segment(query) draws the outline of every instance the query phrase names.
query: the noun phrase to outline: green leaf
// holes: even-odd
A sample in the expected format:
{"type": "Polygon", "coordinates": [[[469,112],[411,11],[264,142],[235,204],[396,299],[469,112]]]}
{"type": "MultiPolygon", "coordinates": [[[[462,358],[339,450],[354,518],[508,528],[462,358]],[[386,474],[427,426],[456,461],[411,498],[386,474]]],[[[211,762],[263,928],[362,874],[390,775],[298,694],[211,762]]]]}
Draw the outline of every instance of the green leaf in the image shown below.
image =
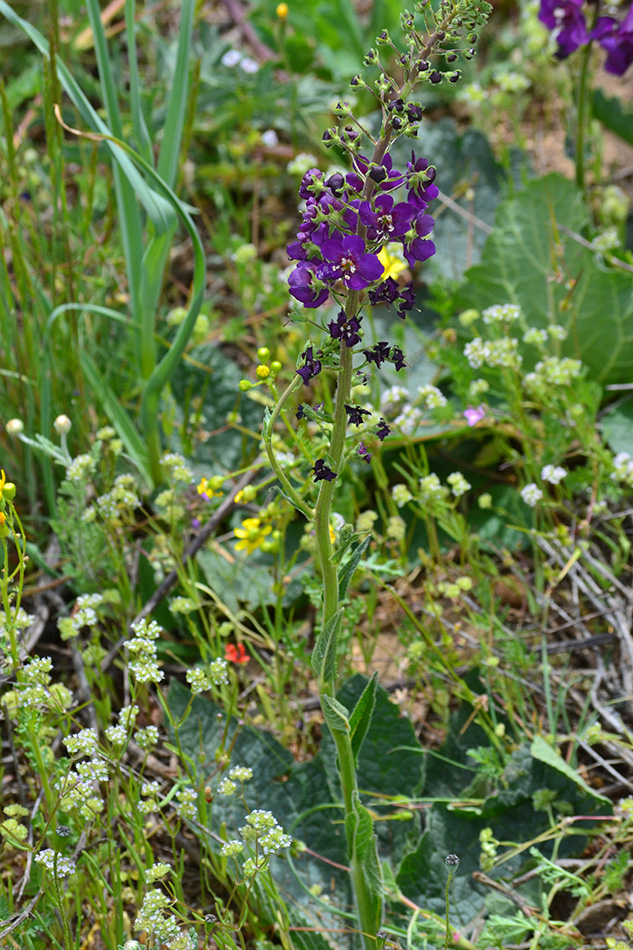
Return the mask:
{"type": "Polygon", "coordinates": [[[342,566],[339,575],[339,600],[343,600],[346,596],[348,588],[354,573],[358,567],[361,560],[370,543],[370,537],[369,535],[362,541],[354,546],[348,558],[342,566]]]}
{"type": "Polygon", "coordinates": [[[378,674],[376,670],[365,687],[352,712],[350,719],[351,742],[356,765],[358,769],[358,759],[361,747],[371,723],[375,705],[378,680],[378,674]]]}
{"type": "Polygon", "coordinates": [[[614,453],[627,452],[633,457],[633,397],[629,397],[606,410],[601,419],[600,428],[604,438],[614,453]]]}
{"type": "Polygon", "coordinates": [[[328,684],[334,680],[338,671],[338,647],[340,630],[343,616],[343,608],[342,607],[329,619],[317,637],[312,656],[312,667],[318,679],[328,684]]]}
{"type": "MultiPolygon", "coordinates": [[[[589,224],[589,214],[582,195],[575,185],[557,173],[530,182],[520,194],[503,202],[497,211],[495,228],[486,243],[480,264],[469,270],[456,302],[460,308],[474,307],[480,311],[491,304],[508,303],[520,304],[526,326],[541,328],[553,323],[562,324],[568,331],[568,339],[561,344],[561,355],[581,359],[589,369],[592,380],[603,383],[629,382],[633,368],[633,277],[629,274],[605,267],[600,257],[560,229],[560,224],[574,234],[581,234],[589,224]]],[[[535,363],[538,355],[533,347],[524,346],[525,366],[535,363]]]]}
{"type": "Polygon", "coordinates": [[[593,116],[628,144],[633,145],[633,112],[624,109],[621,100],[615,97],[607,97],[601,89],[595,89],[592,93],[592,99],[591,104],[593,116]]]}
{"type": "Polygon", "coordinates": [[[353,821],[350,824],[352,834],[348,841],[350,852],[359,862],[363,862],[368,847],[373,839],[373,822],[370,814],[360,801],[358,794],[354,792],[352,803],[353,810],[348,817],[353,817],[353,821]]]}
{"type": "Polygon", "coordinates": [[[581,776],[576,769],[572,768],[554,748],[548,744],[542,736],[536,735],[530,746],[530,753],[536,759],[555,769],[573,782],[586,794],[604,803],[610,808],[610,801],[588,785],[581,776]]]}
{"type": "Polygon", "coordinates": [[[335,699],[326,694],[321,697],[321,704],[324,717],[327,724],[332,731],[345,733],[349,731],[350,727],[349,722],[349,713],[348,709],[335,699]]]}

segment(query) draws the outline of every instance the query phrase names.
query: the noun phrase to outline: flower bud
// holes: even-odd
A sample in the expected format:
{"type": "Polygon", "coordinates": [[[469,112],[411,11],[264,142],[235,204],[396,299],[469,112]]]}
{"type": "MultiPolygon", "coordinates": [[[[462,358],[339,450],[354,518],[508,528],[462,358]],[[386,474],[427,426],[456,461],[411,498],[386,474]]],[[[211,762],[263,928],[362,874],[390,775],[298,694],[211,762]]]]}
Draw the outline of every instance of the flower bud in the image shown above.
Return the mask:
{"type": "Polygon", "coordinates": [[[268,347],[260,347],[257,351],[257,356],[260,362],[265,362],[269,359],[270,355],[270,351],[268,347]]]}
{"type": "Polygon", "coordinates": [[[273,375],[277,375],[282,369],[282,363],[279,361],[273,361],[270,366],[271,372],[273,375]]]}
{"type": "Polygon", "coordinates": [[[276,14],[279,19],[283,22],[287,18],[289,10],[288,5],[284,2],[282,2],[277,5],[276,10],[276,14]]]}
{"type": "Polygon", "coordinates": [[[16,493],[16,487],[14,483],[10,482],[6,482],[3,486],[1,491],[2,497],[6,498],[8,501],[12,501],[15,497],[16,493]]]}
{"type": "Polygon", "coordinates": [[[243,379],[239,383],[238,387],[241,392],[248,392],[252,388],[252,384],[249,380],[243,379]]]}
{"type": "Polygon", "coordinates": [[[54,421],[53,426],[58,435],[65,435],[70,431],[72,423],[68,416],[64,414],[60,414],[54,421]]]}
{"type": "Polygon", "coordinates": [[[259,379],[263,380],[269,377],[270,373],[270,368],[264,364],[259,364],[256,369],[256,374],[259,379]]]}
{"type": "Polygon", "coordinates": [[[24,429],[24,423],[19,418],[14,418],[9,420],[6,424],[5,428],[8,435],[13,437],[19,435],[24,429]]]}

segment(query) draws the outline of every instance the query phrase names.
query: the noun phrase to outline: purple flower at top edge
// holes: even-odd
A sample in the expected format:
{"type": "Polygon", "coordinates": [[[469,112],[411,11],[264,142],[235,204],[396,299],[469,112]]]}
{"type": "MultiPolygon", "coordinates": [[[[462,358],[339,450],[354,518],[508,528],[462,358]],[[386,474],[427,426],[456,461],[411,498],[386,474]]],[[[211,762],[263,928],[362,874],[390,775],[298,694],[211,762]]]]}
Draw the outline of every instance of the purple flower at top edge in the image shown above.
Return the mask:
{"type": "Polygon", "coordinates": [[[389,361],[391,348],[388,342],[382,341],[375,344],[370,349],[363,351],[367,362],[375,364],[379,369],[383,362],[389,361]]]}
{"type": "Polygon", "coordinates": [[[319,273],[319,262],[300,261],[290,275],[288,279],[291,294],[307,308],[316,308],[326,301],[329,295],[329,289],[325,284],[319,273]]]}
{"type": "Polygon", "coordinates": [[[361,290],[380,279],[384,270],[383,266],[376,255],[367,252],[364,240],[359,235],[344,235],[339,234],[323,242],[321,249],[324,258],[335,266],[332,270],[332,277],[342,279],[347,287],[352,290],[361,290]]]}
{"type": "Polygon", "coordinates": [[[320,373],[322,369],[321,361],[314,357],[313,352],[313,347],[309,346],[301,355],[305,362],[303,366],[296,371],[306,385],[308,384],[310,380],[320,373]]]}
{"type": "Polygon", "coordinates": [[[315,463],[312,469],[315,483],[322,480],[332,481],[336,478],[337,473],[333,472],[329,466],[328,467],[323,459],[318,459],[315,463]]]}
{"type": "Polygon", "coordinates": [[[485,417],[486,411],[484,406],[480,405],[478,408],[468,407],[463,414],[469,427],[474,426],[485,417]]]}
{"type": "Polygon", "coordinates": [[[360,442],[357,449],[358,454],[365,463],[370,463],[371,459],[371,455],[368,450],[364,442],[360,442]]]}
{"type": "Polygon", "coordinates": [[[348,424],[357,426],[357,427],[363,424],[363,415],[367,416],[371,415],[371,411],[363,409],[361,406],[350,406],[346,404],[345,406],[345,410],[347,414],[347,420],[348,424]]]}
{"type": "Polygon", "coordinates": [[[585,44],[589,41],[584,15],[581,9],[584,0],[541,0],[538,18],[545,26],[553,32],[557,44],[556,57],[560,59],[565,59],[579,47],[585,44]]]}
{"type": "Polygon", "coordinates": [[[360,320],[356,317],[347,318],[345,313],[342,309],[338,315],[336,321],[332,321],[328,324],[328,328],[330,335],[333,339],[339,339],[349,348],[353,346],[361,341],[360,331],[360,320]]]}
{"type": "Polygon", "coordinates": [[[607,53],[607,57],[604,65],[605,71],[618,76],[622,76],[633,62],[633,5],[619,26],[615,20],[614,22],[618,29],[607,32],[606,28],[607,24],[600,22],[612,19],[607,17],[599,18],[591,36],[598,38],[600,44],[607,53]]]}
{"type": "Polygon", "coordinates": [[[390,428],[382,417],[381,417],[378,425],[375,432],[376,435],[379,440],[382,441],[390,434],[390,428]]]}

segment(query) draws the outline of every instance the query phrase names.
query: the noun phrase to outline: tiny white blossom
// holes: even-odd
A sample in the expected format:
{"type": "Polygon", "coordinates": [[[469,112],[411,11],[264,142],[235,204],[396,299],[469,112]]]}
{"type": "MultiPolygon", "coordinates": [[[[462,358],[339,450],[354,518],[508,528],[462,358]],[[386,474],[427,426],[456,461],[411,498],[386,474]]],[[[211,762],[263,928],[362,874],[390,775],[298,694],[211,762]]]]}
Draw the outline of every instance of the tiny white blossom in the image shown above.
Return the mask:
{"type": "Polygon", "coordinates": [[[418,393],[423,400],[427,408],[431,409],[444,407],[447,403],[447,399],[437,387],[430,385],[419,386],[417,390],[418,393]]]}
{"type": "Polygon", "coordinates": [[[244,848],[243,843],[234,839],[224,843],[220,851],[220,855],[224,857],[233,857],[242,852],[244,848]]]}
{"type": "Polygon", "coordinates": [[[57,853],[50,848],[40,852],[36,855],[34,860],[53,873],[58,877],[65,877],[74,873],[76,869],[75,863],[71,860],[57,853]]]}
{"type": "Polygon", "coordinates": [[[482,313],[483,320],[485,324],[502,323],[511,323],[519,319],[521,312],[520,306],[511,304],[506,304],[502,305],[494,305],[485,309],[482,313]]]}
{"type": "Polygon", "coordinates": [[[402,508],[406,504],[412,499],[412,495],[408,487],[404,483],[399,483],[392,487],[392,497],[398,508],[402,508]]]}
{"type": "Polygon", "coordinates": [[[237,65],[243,55],[238,50],[234,49],[230,49],[222,56],[221,61],[222,65],[228,68],[231,68],[237,65]]]}
{"type": "Polygon", "coordinates": [[[525,332],[523,336],[523,343],[538,345],[547,342],[548,336],[547,330],[540,328],[532,327],[525,332]]]}
{"type": "Polygon", "coordinates": [[[523,500],[528,506],[533,507],[543,498],[543,493],[535,483],[529,483],[522,488],[520,493],[523,500]]]}
{"type": "Polygon", "coordinates": [[[450,485],[452,494],[456,497],[459,497],[472,487],[461,473],[457,472],[454,472],[447,477],[447,483],[450,485]]]}
{"type": "Polygon", "coordinates": [[[558,324],[553,324],[548,327],[548,331],[550,338],[562,341],[566,339],[568,335],[568,331],[562,326],[558,324]]]}
{"type": "Polygon", "coordinates": [[[567,473],[566,469],[560,466],[546,465],[542,468],[541,475],[542,480],[554,485],[558,485],[562,479],[566,477],[567,473]]]}

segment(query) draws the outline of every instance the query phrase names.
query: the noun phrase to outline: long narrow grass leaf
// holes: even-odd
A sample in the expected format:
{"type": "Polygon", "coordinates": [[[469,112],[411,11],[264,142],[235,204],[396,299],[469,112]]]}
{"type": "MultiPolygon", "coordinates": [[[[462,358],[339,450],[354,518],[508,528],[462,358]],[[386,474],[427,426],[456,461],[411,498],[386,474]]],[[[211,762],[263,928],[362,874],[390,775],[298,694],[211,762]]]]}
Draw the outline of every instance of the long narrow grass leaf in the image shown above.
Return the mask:
{"type": "Polygon", "coordinates": [[[171,187],[175,185],[188,99],[190,50],[195,4],[195,0],[183,0],[181,8],[177,54],[175,69],[164,128],[157,169],[164,181],[171,187]]]}

